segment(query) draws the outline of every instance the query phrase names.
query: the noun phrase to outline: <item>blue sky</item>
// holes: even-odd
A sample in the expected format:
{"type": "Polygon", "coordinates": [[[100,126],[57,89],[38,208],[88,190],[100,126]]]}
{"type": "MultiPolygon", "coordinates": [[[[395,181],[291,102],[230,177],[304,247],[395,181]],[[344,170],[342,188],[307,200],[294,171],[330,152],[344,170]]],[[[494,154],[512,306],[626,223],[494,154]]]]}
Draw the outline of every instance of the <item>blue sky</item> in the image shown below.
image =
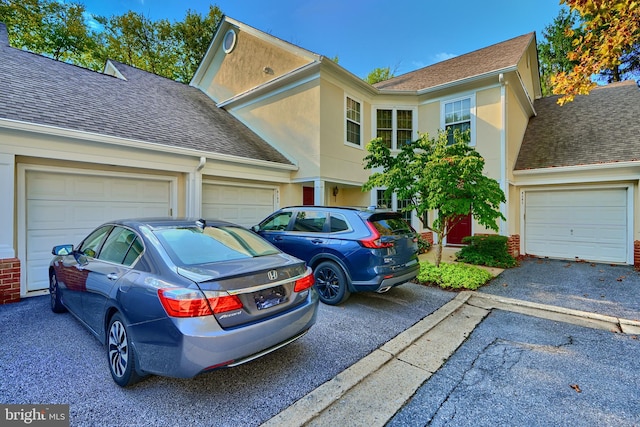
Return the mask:
{"type": "Polygon", "coordinates": [[[210,4],[216,4],[226,15],[258,29],[321,55],[339,58],[340,65],[359,77],[364,77],[376,67],[390,67],[398,75],[524,34],[535,31],[539,42],[542,38],[542,30],[554,20],[561,7],[558,0],[394,0],[273,0],[269,1],[249,0],[187,1],[173,0],[80,0],[86,7],[88,12],[104,16],[119,15],[131,10],[141,13],[152,20],[167,19],[171,21],[182,20],[188,8],[205,15],[210,4]]]}

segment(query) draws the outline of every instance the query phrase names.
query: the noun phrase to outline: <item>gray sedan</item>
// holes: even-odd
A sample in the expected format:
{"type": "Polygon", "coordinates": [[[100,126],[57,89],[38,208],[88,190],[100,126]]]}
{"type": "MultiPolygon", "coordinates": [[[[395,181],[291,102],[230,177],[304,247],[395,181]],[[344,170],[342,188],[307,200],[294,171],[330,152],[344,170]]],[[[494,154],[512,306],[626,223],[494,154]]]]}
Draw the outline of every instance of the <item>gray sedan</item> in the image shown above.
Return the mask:
{"type": "Polygon", "coordinates": [[[105,345],[111,374],[117,385],[127,386],[150,374],[188,378],[205,371],[238,365],[280,348],[305,334],[316,321],[318,298],[313,286],[313,274],[303,261],[282,252],[251,231],[227,222],[198,220],[152,219],[115,221],[99,226],[75,248],[70,244],[55,246],[49,270],[51,307],[54,312],[69,311],[105,345]]]}

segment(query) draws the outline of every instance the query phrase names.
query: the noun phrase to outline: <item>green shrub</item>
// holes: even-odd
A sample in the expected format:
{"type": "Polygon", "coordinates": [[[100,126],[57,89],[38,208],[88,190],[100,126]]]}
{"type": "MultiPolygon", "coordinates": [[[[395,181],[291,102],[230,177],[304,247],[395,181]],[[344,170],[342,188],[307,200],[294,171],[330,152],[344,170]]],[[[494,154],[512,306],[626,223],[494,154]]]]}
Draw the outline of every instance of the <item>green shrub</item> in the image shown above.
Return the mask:
{"type": "Polygon", "coordinates": [[[482,286],[494,277],[487,271],[477,267],[460,263],[442,263],[437,267],[429,262],[424,261],[420,263],[420,270],[417,279],[420,283],[434,284],[444,289],[462,289],[475,290],[482,286]]]}
{"type": "Polygon", "coordinates": [[[469,244],[456,253],[458,261],[470,264],[504,268],[513,267],[517,265],[517,260],[509,254],[507,244],[507,236],[489,235],[487,236],[470,236],[463,238],[463,243],[469,244]]]}

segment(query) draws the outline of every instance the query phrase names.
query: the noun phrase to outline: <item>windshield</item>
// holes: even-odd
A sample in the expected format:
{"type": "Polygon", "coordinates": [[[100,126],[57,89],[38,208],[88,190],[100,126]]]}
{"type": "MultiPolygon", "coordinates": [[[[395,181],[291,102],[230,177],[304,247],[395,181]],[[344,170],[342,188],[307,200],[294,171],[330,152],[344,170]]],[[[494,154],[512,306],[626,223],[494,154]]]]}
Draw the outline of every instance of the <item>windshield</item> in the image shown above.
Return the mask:
{"type": "Polygon", "coordinates": [[[176,265],[194,265],[249,258],[280,253],[278,249],[254,233],[244,228],[227,226],[221,227],[208,227],[204,229],[195,226],[191,227],[171,228],[156,230],[155,234],[163,247],[176,265]]]}

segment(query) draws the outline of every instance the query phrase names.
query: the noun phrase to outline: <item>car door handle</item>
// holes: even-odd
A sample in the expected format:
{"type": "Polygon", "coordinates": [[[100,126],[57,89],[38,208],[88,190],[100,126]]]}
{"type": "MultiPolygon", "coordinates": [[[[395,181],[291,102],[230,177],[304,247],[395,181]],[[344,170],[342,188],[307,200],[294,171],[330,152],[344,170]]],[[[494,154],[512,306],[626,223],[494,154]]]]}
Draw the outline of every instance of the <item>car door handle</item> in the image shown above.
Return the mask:
{"type": "Polygon", "coordinates": [[[111,273],[107,275],[107,278],[110,280],[117,280],[119,277],[117,273],[111,273]]]}
{"type": "Polygon", "coordinates": [[[275,241],[281,241],[284,239],[280,236],[277,236],[272,239],[275,241]]]}
{"type": "Polygon", "coordinates": [[[324,240],[320,239],[315,239],[311,240],[311,243],[316,244],[320,244],[324,243],[324,240]]]}

